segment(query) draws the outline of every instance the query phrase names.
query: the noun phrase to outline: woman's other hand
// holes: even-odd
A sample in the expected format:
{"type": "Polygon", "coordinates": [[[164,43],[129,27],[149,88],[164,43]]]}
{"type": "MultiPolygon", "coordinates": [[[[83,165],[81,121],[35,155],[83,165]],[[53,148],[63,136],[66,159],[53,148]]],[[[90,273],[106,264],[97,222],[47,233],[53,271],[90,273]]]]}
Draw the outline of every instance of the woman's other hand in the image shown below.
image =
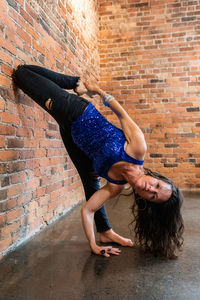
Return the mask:
{"type": "Polygon", "coordinates": [[[96,95],[98,94],[99,88],[96,83],[88,82],[83,79],[79,79],[78,83],[77,81],[77,86],[75,90],[74,91],[80,96],[84,94],[85,94],[92,98],[96,95]]]}

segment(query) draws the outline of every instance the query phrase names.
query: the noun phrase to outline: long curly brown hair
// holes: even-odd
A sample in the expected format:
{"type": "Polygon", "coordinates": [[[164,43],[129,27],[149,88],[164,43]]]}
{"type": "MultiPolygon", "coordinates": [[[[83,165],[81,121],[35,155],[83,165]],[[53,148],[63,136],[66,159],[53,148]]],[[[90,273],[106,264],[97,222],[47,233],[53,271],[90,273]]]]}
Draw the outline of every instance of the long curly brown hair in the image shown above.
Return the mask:
{"type": "Polygon", "coordinates": [[[146,249],[151,251],[154,255],[167,258],[177,258],[177,252],[180,251],[183,244],[183,234],[184,228],[183,219],[181,213],[181,208],[183,200],[183,196],[179,189],[176,187],[170,179],[150,170],[145,168],[145,174],[164,181],[168,183],[172,186],[172,194],[168,201],[160,203],[156,203],[145,200],[134,191],[135,199],[132,207],[132,211],[134,218],[131,223],[134,227],[135,237],[136,241],[135,242],[146,249]]]}

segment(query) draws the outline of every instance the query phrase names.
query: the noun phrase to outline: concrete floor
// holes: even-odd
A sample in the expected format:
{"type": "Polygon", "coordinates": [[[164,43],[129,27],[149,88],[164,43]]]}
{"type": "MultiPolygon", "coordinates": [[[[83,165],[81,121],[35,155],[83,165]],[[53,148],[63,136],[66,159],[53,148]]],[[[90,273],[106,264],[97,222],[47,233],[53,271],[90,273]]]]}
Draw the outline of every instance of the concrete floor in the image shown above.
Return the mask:
{"type": "MultiPolygon", "coordinates": [[[[79,299],[98,300],[105,299],[158,300],[172,299],[189,300],[200,300],[200,193],[185,193],[186,199],[184,204],[185,236],[184,249],[178,260],[165,261],[140,252],[138,248],[122,248],[121,257],[113,256],[109,259],[91,254],[81,226],[80,215],[80,206],[72,212],[34,238],[25,245],[9,255],[0,265],[0,300],[72,300],[79,299]]],[[[130,197],[122,197],[118,202],[111,200],[107,206],[109,216],[114,229],[119,233],[126,236],[130,235],[129,229],[127,225],[131,219],[130,210],[131,201],[130,197]]]]}

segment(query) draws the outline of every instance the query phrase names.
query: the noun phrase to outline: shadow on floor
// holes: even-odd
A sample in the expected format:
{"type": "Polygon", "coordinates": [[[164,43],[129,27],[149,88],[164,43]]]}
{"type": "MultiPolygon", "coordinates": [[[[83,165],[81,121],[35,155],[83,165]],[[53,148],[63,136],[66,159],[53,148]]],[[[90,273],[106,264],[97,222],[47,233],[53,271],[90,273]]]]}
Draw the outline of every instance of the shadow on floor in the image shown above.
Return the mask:
{"type": "MultiPolygon", "coordinates": [[[[183,212],[185,224],[185,237],[184,249],[179,259],[166,261],[152,257],[150,254],[141,253],[138,248],[125,248],[121,247],[122,253],[119,257],[114,256],[109,259],[91,254],[81,226],[80,215],[80,206],[34,238],[25,245],[10,254],[0,265],[0,300],[76,300],[80,299],[97,300],[106,299],[163,300],[167,299],[186,300],[200,299],[200,199],[200,194],[185,193],[186,199],[184,203],[183,212]]],[[[114,199],[107,204],[108,213],[114,230],[123,235],[130,236],[128,225],[131,220],[130,208],[131,202],[131,197],[121,197],[117,203],[114,199]]]]}

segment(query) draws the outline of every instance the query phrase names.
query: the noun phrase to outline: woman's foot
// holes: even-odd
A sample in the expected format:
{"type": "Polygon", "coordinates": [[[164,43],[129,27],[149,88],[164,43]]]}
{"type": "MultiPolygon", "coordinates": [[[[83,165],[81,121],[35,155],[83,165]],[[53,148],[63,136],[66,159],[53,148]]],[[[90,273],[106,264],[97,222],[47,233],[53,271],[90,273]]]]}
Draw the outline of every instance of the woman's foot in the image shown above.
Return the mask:
{"type": "MultiPolygon", "coordinates": [[[[97,92],[92,90],[93,85],[86,82],[85,80],[79,79],[77,83],[77,87],[73,90],[78,94],[78,96],[84,95],[85,94],[91,98],[94,98],[97,94],[97,92]]],[[[94,87],[96,87],[96,84],[94,84],[94,87]]]]}
{"type": "Polygon", "coordinates": [[[74,91],[80,96],[86,94],[88,90],[87,89],[81,79],[79,79],[77,83],[77,86],[74,91]]]}
{"type": "Polygon", "coordinates": [[[133,247],[134,245],[132,241],[130,240],[132,239],[128,239],[121,236],[116,233],[111,229],[110,230],[100,233],[100,234],[99,238],[100,242],[105,243],[110,243],[112,242],[120,244],[122,246],[126,246],[133,247]]]}

